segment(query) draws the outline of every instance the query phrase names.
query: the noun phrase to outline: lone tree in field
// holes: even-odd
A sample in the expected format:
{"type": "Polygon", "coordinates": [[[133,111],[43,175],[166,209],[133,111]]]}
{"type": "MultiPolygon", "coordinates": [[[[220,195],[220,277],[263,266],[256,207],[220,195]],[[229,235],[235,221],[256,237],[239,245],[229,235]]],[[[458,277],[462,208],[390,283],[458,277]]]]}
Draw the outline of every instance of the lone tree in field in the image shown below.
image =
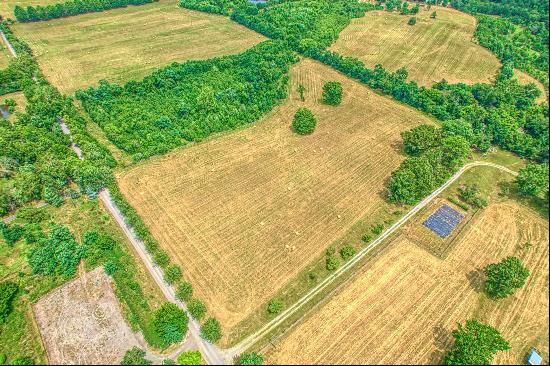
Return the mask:
{"type": "Polygon", "coordinates": [[[180,342],[182,340],[188,329],[188,318],[185,312],[176,305],[172,303],[165,303],[153,313],[153,326],[157,333],[167,345],[180,342]]]}
{"type": "Polygon", "coordinates": [[[262,356],[256,353],[244,353],[239,356],[237,363],[239,365],[262,365],[264,360],[262,356]]]}
{"type": "Polygon", "coordinates": [[[432,12],[430,17],[433,19],[435,19],[437,17],[437,13],[438,12],[434,11],[432,12]]]}
{"type": "Polygon", "coordinates": [[[123,360],[121,361],[121,365],[150,365],[152,362],[146,359],[145,358],[145,351],[137,347],[133,347],[133,348],[127,351],[124,356],[123,360]]]}
{"type": "Polygon", "coordinates": [[[443,363],[447,365],[490,365],[497,351],[504,351],[510,349],[509,343],[501,336],[497,329],[474,320],[467,320],[465,327],[458,323],[458,329],[453,331],[452,334],[455,340],[453,347],[444,358],[443,363]]]}
{"type": "Polygon", "coordinates": [[[272,299],[268,304],[267,310],[269,314],[275,315],[280,313],[283,309],[284,305],[281,299],[272,299]]]}
{"type": "Polygon", "coordinates": [[[499,263],[489,265],[483,270],[486,276],[485,289],[486,293],[492,298],[498,299],[507,297],[507,296],[512,294],[517,289],[521,288],[525,283],[529,275],[529,271],[524,267],[519,259],[515,257],[508,257],[499,263]]]}
{"type": "Polygon", "coordinates": [[[293,130],[297,133],[301,135],[311,134],[315,130],[316,124],[316,119],[310,109],[304,108],[300,108],[296,113],[292,124],[293,130]]]}
{"type": "Polygon", "coordinates": [[[417,18],[415,17],[411,17],[408,21],[408,25],[415,25],[417,21],[417,18]]]}
{"type": "Polygon", "coordinates": [[[335,106],[340,104],[342,100],[343,90],[341,82],[326,82],[323,87],[323,100],[326,104],[335,106]]]}
{"type": "Polygon", "coordinates": [[[304,102],[305,100],[305,94],[304,94],[306,89],[305,88],[303,84],[299,84],[297,88],[297,90],[300,96],[301,101],[304,102]]]}

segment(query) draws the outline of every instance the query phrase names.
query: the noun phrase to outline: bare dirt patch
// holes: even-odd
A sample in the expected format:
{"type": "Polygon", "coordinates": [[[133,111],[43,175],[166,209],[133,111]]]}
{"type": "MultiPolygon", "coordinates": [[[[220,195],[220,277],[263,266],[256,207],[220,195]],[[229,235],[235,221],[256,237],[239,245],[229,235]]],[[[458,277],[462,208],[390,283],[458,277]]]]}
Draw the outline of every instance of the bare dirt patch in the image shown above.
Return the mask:
{"type": "Polygon", "coordinates": [[[283,340],[268,351],[268,362],[279,364],[333,364],[437,364],[452,342],[451,331],[456,328],[456,323],[475,317],[498,328],[511,345],[512,350],[499,353],[495,361],[500,364],[522,364],[529,347],[537,347],[548,358],[548,222],[521,206],[509,202],[489,206],[476,220],[466,235],[444,260],[434,257],[402,236],[396,239],[386,252],[382,253],[352,282],[289,333],[283,340]],[[509,254],[519,256],[532,273],[525,286],[507,299],[495,302],[486,298],[480,291],[479,270],[490,263],[498,261],[509,254]],[[532,246],[525,250],[525,242],[530,242],[532,246]]]}
{"type": "Polygon", "coordinates": [[[132,332],[122,316],[120,306],[112,288],[113,284],[111,279],[105,274],[101,267],[85,274],[53,291],[39,300],[33,307],[37,323],[47,351],[49,362],[53,364],[118,364],[122,359],[126,350],[139,345],[136,335],[132,332]]]}
{"type": "Polygon", "coordinates": [[[377,208],[383,199],[384,182],[403,159],[399,148],[400,132],[422,123],[432,123],[424,115],[376,94],[361,84],[346,78],[324,65],[305,59],[293,68],[291,75],[291,97],[268,116],[252,127],[213,138],[209,141],[144,162],[117,176],[120,189],[161,244],[183,268],[185,277],[194,284],[197,296],[205,300],[213,314],[220,319],[226,335],[240,322],[244,320],[310,263],[321,255],[327,247],[351,228],[358,220],[377,208]],[[318,120],[317,130],[310,136],[297,136],[290,128],[294,113],[301,106],[311,108],[318,120]],[[320,101],[323,83],[329,79],[343,82],[345,96],[341,107],[324,106],[320,101]],[[299,83],[306,87],[306,102],[301,102],[296,90],[299,83]]]}
{"type": "Polygon", "coordinates": [[[469,83],[493,81],[498,71],[500,64],[496,56],[476,43],[474,37],[476,22],[474,17],[456,10],[433,6],[429,11],[422,6],[417,16],[417,23],[413,26],[406,24],[411,16],[401,15],[397,12],[377,11],[368,12],[365,17],[353,19],[351,23],[340,35],[338,41],[330,48],[344,55],[357,57],[365,63],[367,67],[374,67],[377,63],[393,71],[405,67],[409,73],[409,80],[415,80],[421,85],[430,85],[443,79],[452,83],[461,82],[469,83]],[[435,9],[438,18],[432,20],[430,16],[435,9]]]}

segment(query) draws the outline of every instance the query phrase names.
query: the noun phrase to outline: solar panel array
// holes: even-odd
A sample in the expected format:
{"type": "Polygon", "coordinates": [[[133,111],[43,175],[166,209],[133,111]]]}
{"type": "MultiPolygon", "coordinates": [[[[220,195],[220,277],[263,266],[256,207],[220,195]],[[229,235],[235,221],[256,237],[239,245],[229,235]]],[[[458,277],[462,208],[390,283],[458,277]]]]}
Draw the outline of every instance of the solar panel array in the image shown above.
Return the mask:
{"type": "Polygon", "coordinates": [[[445,238],[450,235],[456,226],[461,222],[465,215],[463,215],[454,209],[447,205],[443,205],[422,224],[431,230],[436,234],[442,238],[445,238]]]}

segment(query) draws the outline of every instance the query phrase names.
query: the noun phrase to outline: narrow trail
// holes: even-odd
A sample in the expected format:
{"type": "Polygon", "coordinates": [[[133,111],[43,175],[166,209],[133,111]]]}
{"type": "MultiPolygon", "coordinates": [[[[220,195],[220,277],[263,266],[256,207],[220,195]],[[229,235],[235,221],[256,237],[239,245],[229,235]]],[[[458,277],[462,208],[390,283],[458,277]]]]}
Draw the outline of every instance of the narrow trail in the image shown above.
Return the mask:
{"type": "Polygon", "coordinates": [[[3,32],[4,31],[0,31],[0,36],[7,47],[9,51],[12,55],[13,57],[17,57],[17,54],[15,50],[3,32]]]}
{"type": "Polygon", "coordinates": [[[436,197],[458,179],[464,173],[470,169],[475,167],[484,166],[492,167],[508,173],[516,177],[519,173],[500,165],[488,162],[480,161],[475,161],[464,166],[445,183],[433,192],[414,207],[406,214],[367,246],[360,251],[348,262],[333,273],[278,316],[251,335],[232,348],[226,351],[229,355],[234,356],[239,354],[245,351],[256,343],[263,337],[272,331],[300,309],[304,305],[327,287],[334,281],[350,269],[370,252],[402,226],[412,217],[432,201],[436,197]]]}

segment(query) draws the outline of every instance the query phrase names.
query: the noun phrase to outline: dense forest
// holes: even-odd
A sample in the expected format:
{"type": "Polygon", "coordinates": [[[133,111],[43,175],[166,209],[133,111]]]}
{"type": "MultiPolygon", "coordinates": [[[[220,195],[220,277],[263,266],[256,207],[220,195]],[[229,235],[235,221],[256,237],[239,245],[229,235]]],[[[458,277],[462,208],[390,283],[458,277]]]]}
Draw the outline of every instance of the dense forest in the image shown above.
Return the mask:
{"type": "Polygon", "coordinates": [[[155,72],[139,82],[131,81],[122,86],[101,81],[98,87],[76,93],[89,115],[103,128],[110,140],[137,160],[166,152],[189,141],[198,141],[216,132],[232,129],[244,124],[252,123],[274,107],[278,101],[285,98],[287,94],[288,71],[290,64],[297,61],[297,56],[281,42],[265,41],[239,55],[221,57],[203,61],[191,61],[181,64],[176,63],[155,72]]]}
{"type": "Polygon", "coordinates": [[[94,12],[98,12],[115,8],[125,7],[129,5],[140,5],[155,2],[160,0],[70,0],[65,2],[43,6],[40,5],[23,7],[16,5],[14,9],[14,15],[17,21],[22,22],[28,22],[41,21],[70,16],[94,12]]]}

